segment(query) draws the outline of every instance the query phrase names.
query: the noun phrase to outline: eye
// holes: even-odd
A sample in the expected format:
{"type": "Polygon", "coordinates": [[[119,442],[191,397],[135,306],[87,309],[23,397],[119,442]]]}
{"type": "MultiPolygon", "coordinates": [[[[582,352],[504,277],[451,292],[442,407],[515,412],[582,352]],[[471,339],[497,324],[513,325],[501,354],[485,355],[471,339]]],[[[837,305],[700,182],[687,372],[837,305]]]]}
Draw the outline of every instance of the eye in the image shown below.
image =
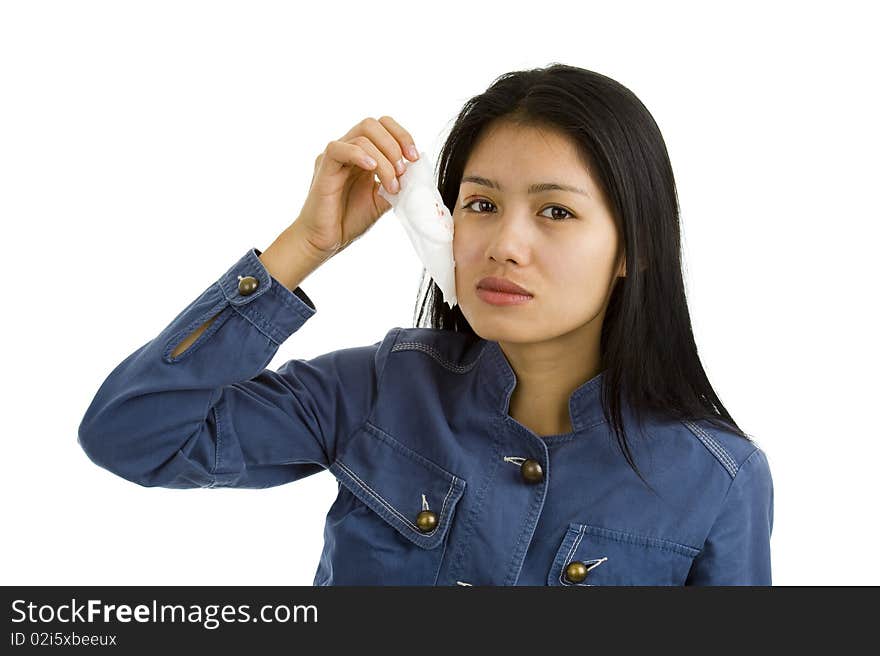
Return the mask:
{"type": "Polygon", "coordinates": [[[547,217],[555,220],[564,220],[573,216],[571,212],[564,208],[559,206],[548,206],[544,211],[549,210],[553,210],[555,209],[560,210],[568,216],[553,216],[547,217]]]}
{"type": "Polygon", "coordinates": [[[484,203],[494,206],[491,202],[483,199],[477,199],[472,201],[462,206],[463,209],[467,209],[470,211],[474,211],[479,213],[483,210],[473,210],[469,208],[476,203],[484,203]]]}
{"type": "MultiPolygon", "coordinates": [[[[556,206],[550,205],[541,212],[548,210],[562,210],[560,211],[566,214],[562,216],[557,215],[553,216],[541,215],[556,221],[564,220],[574,216],[570,211],[560,206],[556,206]]],[[[475,210],[471,209],[471,206],[477,203],[484,203],[494,208],[494,204],[484,199],[476,199],[463,205],[462,208],[479,213],[489,210],[475,210]]]]}

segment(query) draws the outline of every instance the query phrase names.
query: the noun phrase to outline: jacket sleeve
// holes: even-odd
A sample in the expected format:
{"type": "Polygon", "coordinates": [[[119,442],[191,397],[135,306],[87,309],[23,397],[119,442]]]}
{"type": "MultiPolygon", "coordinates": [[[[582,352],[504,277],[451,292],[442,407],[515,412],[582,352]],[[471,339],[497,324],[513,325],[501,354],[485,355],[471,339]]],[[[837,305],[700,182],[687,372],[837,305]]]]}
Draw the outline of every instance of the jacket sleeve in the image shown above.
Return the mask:
{"type": "Polygon", "coordinates": [[[770,541],[773,525],[774,499],[773,483],[766,454],[757,447],[738,469],[730,485],[718,516],[699,555],[694,559],[686,584],[698,586],[772,586],[770,541]]]}
{"type": "Polygon", "coordinates": [[[302,326],[317,310],[299,286],[293,292],[274,279],[259,259],[260,250],[253,248],[187,307],[162,332],[119,364],[100,386],[78,429],[78,443],[94,463],[125,479],[147,487],[187,488],[208,487],[265,488],[291,482],[330,467],[335,457],[337,442],[368,417],[376,392],[384,354],[380,343],[331,352],[310,360],[292,359],[275,371],[265,369],[284,340],[302,326]],[[218,312],[216,320],[177,358],[170,355],[184,338],[218,312]],[[257,278],[256,290],[239,289],[239,279],[249,276],[257,278]]]}

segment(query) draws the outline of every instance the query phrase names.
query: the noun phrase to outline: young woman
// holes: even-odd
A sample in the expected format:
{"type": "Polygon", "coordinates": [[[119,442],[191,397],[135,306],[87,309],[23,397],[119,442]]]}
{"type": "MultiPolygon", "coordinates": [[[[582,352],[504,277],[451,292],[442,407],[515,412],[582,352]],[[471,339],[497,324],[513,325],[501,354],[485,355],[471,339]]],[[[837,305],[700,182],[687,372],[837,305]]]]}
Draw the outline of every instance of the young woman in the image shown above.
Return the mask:
{"type": "Polygon", "coordinates": [[[118,365],[99,389],[79,428],[79,442],[93,462],[141,486],[262,488],[284,484],[327,469],[340,481],[339,494],[327,516],[325,546],[314,581],[315,585],[770,585],[773,486],[766,454],[735,423],[708,382],[692,334],[681,269],[678,209],[673,175],[662,135],[647,109],[628,89],[601,74],[561,64],[505,74],[463,107],[440,154],[438,188],[454,219],[457,306],[449,310],[436,283],[428,288],[414,328],[393,327],[380,341],[266,369],[280,345],[317,311],[300,285],[315,269],[359,238],[390,208],[378,185],[396,194],[396,179],[418,155],[411,135],[390,117],[364,119],[317,156],[310,192],[298,217],[264,252],[252,247],[154,338],[118,365]]]}

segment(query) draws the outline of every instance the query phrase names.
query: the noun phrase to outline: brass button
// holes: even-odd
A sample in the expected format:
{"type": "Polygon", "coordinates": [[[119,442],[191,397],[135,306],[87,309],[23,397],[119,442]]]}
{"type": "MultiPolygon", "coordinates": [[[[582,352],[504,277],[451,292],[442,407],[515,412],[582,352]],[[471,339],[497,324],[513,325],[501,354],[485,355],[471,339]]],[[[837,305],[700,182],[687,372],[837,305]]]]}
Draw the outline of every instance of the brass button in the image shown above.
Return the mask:
{"type": "Polygon", "coordinates": [[[423,510],[417,515],[416,523],[420,531],[427,533],[434,529],[437,524],[437,516],[432,510],[423,510]]]}
{"type": "Polygon", "coordinates": [[[526,459],[521,466],[521,474],[524,480],[528,483],[536,483],[543,480],[543,472],[540,463],[532,459],[526,459]]]}
{"type": "Polygon", "coordinates": [[[240,295],[247,296],[253,293],[257,289],[259,282],[254,276],[247,276],[245,277],[239,277],[238,292],[239,290],[240,295]]]}
{"type": "Polygon", "coordinates": [[[573,561],[565,568],[565,578],[569,581],[575,583],[580,583],[586,578],[588,571],[586,565],[580,561],[573,561]]]}

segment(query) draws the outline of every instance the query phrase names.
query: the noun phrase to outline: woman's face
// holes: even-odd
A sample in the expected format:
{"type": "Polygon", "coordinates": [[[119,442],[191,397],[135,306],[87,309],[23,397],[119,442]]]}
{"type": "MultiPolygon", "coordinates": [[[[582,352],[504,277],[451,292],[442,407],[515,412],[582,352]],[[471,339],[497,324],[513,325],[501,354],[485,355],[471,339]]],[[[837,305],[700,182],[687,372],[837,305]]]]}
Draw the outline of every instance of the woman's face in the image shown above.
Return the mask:
{"type": "Polygon", "coordinates": [[[456,295],[463,315],[476,333],[484,339],[521,343],[548,340],[575,330],[603,314],[617,276],[626,274],[618,230],[602,193],[566,135],[550,130],[501,121],[481,136],[465,166],[462,181],[453,214],[456,295]],[[477,283],[487,275],[509,279],[533,294],[531,299],[519,305],[494,305],[477,296],[477,283]],[[567,185],[583,190],[586,194],[565,190],[541,190],[529,194],[528,187],[545,183],[567,185]],[[467,178],[478,177],[492,182],[475,182],[467,178]]]}

